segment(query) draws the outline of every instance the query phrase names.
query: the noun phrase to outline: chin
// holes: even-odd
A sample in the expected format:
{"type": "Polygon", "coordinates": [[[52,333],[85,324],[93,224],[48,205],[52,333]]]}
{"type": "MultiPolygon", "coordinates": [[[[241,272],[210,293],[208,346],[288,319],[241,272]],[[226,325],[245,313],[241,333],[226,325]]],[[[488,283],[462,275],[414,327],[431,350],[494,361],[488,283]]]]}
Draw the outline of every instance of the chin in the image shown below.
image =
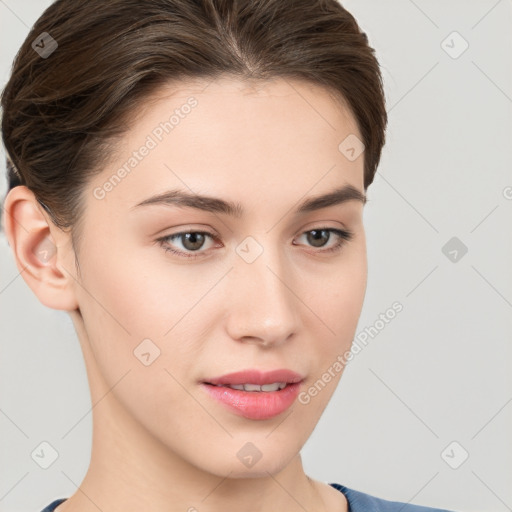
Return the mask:
{"type": "Polygon", "coordinates": [[[281,446],[279,450],[268,447],[262,447],[260,451],[256,452],[256,448],[246,448],[242,452],[241,447],[245,445],[245,442],[232,447],[225,446],[225,452],[210,453],[210,457],[205,465],[205,460],[198,461],[197,466],[210,473],[223,478],[227,477],[233,479],[262,478],[267,478],[269,474],[274,475],[279,473],[287,467],[299,454],[291,445],[285,448],[281,446]],[[247,454],[253,455],[253,459],[243,460],[247,454]]]}

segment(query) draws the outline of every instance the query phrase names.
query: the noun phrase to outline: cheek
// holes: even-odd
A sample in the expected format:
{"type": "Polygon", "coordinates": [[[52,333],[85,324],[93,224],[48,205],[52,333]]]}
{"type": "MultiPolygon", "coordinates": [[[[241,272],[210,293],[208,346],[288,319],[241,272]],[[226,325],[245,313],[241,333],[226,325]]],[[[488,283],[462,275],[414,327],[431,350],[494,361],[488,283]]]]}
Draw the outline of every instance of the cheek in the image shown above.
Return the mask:
{"type": "Polygon", "coordinates": [[[364,253],[360,252],[353,260],[347,260],[338,267],[329,280],[323,280],[322,284],[309,293],[310,301],[308,305],[315,314],[311,316],[311,323],[308,327],[309,332],[314,333],[311,337],[314,341],[308,348],[312,371],[310,378],[306,381],[304,389],[299,398],[297,406],[302,412],[304,421],[312,430],[334,393],[346,367],[347,359],[356,331],[365,295],[367,279],[367,267],[364,253]]]}
{"type": "Polygon", "coordinates": [[[84,256],[82,288],[86,289],[81,294],[81,302],[97,316],[91,327],[104,333],[116,334],[117,337],[135,339],[161,335],[172,326],[173,311],[180,299],[180,283],[156,269],[142,252],[135,253],[133,248],[126,247],[126,250],[117,250],[123,243],[119,241],[113,242],[105,238],[104,242],[95,239],[95,249],[84,256]]]}
{"type": "Polygon", "coordinates": [[[155,339],[162,335],[161,330],[154,320],[158,316],[165,316],[163,311],[166,306],[162,301],[154,300],[149,286],[145,285],[146,278],[142,265],[133,264],[138,259],[115,249],[120,246],[118,240],[105,238],[101,239],[98,235],[94,241],[94,249],[84,253],[80,263],[82,280],[78,290],[79,294],[79,306],[84,322],[90,346],[105,378],[111,383],[116,381],[121,375],[133,366],[142,365],[133,352],[144,339],[155,339]]]}
{"type": "Polygon", "coordinates": [[[303,292],[308,298],[308,305],[314,314],[314,322],[322,325],[321,331],[325,336],[321,345],[329,352],[345,347],[350,346],[357,326],[365,297],[367,281],[367,265],[365,245],[360,243],[354,250],[346,253],[346,257],[341,257],[338,263],[331,265],[325,273],[317,276],[315,286],[310,285],[303,292]]]}

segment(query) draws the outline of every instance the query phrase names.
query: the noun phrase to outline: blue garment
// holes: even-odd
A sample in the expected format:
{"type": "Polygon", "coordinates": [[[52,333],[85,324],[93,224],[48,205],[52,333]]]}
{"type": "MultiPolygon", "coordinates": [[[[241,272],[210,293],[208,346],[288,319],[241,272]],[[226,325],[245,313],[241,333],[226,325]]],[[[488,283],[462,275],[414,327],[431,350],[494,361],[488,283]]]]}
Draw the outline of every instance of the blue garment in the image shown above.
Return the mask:
{"type": "Polygon", "coordinates": [[[400,502],[386,500],[372,496],[362,492],[347,488],[341,484],[333,483],[328,484],[343,493],[347,500],[349,512],[452,512],[448,510],[422,506],[400,502]]]}
{"type": "MultiPolygon", "coordinates": [[[[390,501],[378,498],[356,490],[350,489],[340,484],[334,483],[328,483],[334,488],[342,492],[347,500],[349,512],[452,512],[447,510],[421,506],[400,502],[390,501]]],[[[42,512],[53,512],[55,508],[68,498],[60,498],[49,504],[42,512]]]]}

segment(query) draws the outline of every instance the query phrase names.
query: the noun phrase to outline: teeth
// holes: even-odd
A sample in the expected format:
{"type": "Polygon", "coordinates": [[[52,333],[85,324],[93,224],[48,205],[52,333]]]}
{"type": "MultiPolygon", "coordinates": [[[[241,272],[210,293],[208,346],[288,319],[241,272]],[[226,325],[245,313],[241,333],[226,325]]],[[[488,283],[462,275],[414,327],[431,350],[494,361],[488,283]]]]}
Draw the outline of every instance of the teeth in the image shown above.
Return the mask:
{"type": "Polygon", "coordinates": [[[261,386],[261,390],[264,391],[276,391],[282,389],[286,386],[286,383],[282,382],[277,382],[279,383],[266,384],[261,386]]]}
{"type": "Polygon", "coordinates": [[[248,383],[248,384],[229,385],[225,385],[225,387],[229,387],[233,389],[247,391],[262,391],[266,392],[273,391],[277,391],[282,389],[286,386],[286,382],[276,382],[276,383],[261,385],[263,386],[248,383]]]}

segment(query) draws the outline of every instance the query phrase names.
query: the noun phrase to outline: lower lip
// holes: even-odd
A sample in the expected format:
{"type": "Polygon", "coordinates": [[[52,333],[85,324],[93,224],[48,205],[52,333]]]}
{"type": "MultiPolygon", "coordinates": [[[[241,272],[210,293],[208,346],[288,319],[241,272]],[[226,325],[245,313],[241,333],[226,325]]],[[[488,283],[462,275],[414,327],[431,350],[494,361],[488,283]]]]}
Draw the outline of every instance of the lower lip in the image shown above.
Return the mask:
{"type": "Polygon", "coordinates": [[[282,413],[291,406],[298,396],[300,387],[300,382],[289,384],[283,389],[276,391],[242,391],[222,386],[218,386],[202,383],[202,386],[209,395],[225,405],[234,412],[248,419],[260,420],[269,419],[282,413]]]}

